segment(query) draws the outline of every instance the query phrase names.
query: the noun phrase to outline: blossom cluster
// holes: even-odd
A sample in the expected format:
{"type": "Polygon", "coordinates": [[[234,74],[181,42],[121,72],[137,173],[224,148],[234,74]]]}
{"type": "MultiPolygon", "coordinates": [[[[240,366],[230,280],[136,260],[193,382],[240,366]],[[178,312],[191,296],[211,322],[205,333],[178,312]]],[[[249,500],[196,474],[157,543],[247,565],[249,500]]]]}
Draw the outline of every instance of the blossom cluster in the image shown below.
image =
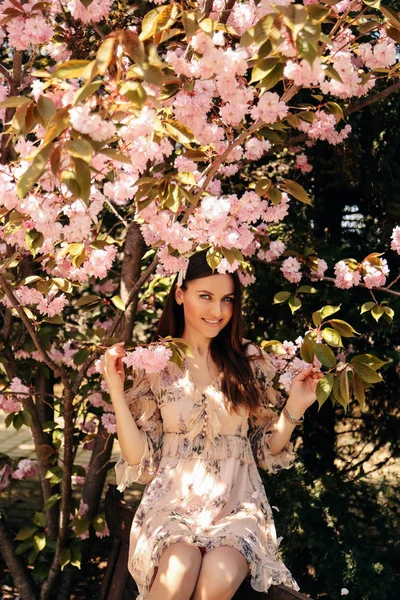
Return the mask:
{"type": "Polygon", "coordinates": [[[148,373],[155,373],[164,369],[172,355],[172,350],[161,344],[155,344],[148,347],[137,347],[132,352],[128,352],[126,356],[122,360],[128,367],[132,367],[134,369],[142,369],[148,373]]]}

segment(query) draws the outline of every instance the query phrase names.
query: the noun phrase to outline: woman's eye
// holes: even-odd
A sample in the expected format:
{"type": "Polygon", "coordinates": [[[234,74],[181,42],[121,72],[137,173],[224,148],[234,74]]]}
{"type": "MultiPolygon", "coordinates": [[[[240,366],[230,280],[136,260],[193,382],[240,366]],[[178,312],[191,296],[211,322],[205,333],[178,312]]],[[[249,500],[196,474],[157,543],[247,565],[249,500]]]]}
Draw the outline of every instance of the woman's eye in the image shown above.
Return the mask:
{"type": "Polygon", "coordinates": [[[232,297],[227,297],[223,299],[227,301],[229,302],[233,302],[234,298],[232,297]]]}
{"type": "Polygon", "coordinates": [[[204,298],[207,299],[209,298],[209,295],[205,294],[202,294],[200,297],[204,299],[204,298]]]}

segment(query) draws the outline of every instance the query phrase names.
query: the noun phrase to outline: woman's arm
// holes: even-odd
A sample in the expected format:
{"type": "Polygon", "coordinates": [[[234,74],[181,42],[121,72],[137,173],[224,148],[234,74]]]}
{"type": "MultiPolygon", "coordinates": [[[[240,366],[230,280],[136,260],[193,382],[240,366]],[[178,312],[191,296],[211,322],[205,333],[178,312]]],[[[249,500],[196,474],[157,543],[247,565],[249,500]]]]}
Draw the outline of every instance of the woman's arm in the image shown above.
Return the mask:
{"type": "Polygon", "coordinates": [[[111,347],[105,352],[103,373],[107,384],[115,413],[118,439],[122,453],[127,463],[134,465],[139,464],[144,454],[144,443],[143,438],[135,422],[125,398],[124,387],[125,374],[122,359],[126,354],[121,342],[111,347]]]}
{"type": "MultiPolygon", "coordinates": [[[[304,413],[316,400],[316,387],[323,374],[315,371],[312,365],[297,375],[293,380],[288,399],[285,406],[289,414],[297,420],[301,418],[304,413]]],[[[269,441],[269,446],[272,455],[276,455],[283,449],[289,440],[296,425],[293,423],[281,412],[279,419],[275,425],[275,430],[269,441]]]]}

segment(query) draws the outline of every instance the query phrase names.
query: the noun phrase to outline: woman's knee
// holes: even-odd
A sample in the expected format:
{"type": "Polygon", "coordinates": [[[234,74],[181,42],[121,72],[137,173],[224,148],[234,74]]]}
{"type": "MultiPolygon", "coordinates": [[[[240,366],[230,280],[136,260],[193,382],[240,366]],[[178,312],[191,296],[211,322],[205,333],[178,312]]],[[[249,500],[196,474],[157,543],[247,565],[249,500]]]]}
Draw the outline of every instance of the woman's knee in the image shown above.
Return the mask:
{"type": "Polygon", "coordinates": [[[164,550],[159,563],[159,568],[166,570],[172,569],[176,575],[178,573],[184,575],[193,571],[197,575],[201,565],[202,557],[200,550],[197,546],[186,543],[178,542],[172,544],[164,550]]]}
{"type": "Polygon", "coordinates": [[[230,599],[235,593],[248,573],[249,569],[247,562],[243,555],[238,551],[229,547],[222,546],[212,550],[204,556],[194,595],[192,600],[221,600],[230,599]]]}

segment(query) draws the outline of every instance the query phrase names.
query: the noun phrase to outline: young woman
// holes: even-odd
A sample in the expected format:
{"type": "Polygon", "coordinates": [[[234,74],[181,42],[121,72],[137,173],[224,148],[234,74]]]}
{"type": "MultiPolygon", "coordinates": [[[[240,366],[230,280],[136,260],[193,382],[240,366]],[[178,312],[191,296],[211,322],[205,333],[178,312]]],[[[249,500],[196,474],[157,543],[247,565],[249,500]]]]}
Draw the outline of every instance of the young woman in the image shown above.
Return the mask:
{"type": "Polygon", "coordinates": [[[289,468],[294,458],[292,445],[289,440],[296,424],[302,421],[304,411],[316,400],[315,388],[321,375],[311,367],[294,377],[287,403],[271,386],[275,371],[268,357],[253,344],[242,338],[241,307],[241,287],[237,274],[213,274],[202,251],[190,258],[185,278],[179,287],[176,277],[165,305],[156,335],[180,337],[189,345],[193,356],[184,358],[183,371],[172,362],[160,373],[150,375],[141,370],[133,375],[133,386],[127,392],[122,358],[126,355],[122,342],[113,346],[105,352],[104,373],[115,411],[121,454],[116,466],[117,483],[121,492],[133,482],[147,483],[132,525],[128,566],[140,592],[139,600],[230,600],[246,576],[256,591],[266,592],[273,583],[299,588],[280,558],[272,514],[257,467],[273,472],[280,468],[289,468]]]}

